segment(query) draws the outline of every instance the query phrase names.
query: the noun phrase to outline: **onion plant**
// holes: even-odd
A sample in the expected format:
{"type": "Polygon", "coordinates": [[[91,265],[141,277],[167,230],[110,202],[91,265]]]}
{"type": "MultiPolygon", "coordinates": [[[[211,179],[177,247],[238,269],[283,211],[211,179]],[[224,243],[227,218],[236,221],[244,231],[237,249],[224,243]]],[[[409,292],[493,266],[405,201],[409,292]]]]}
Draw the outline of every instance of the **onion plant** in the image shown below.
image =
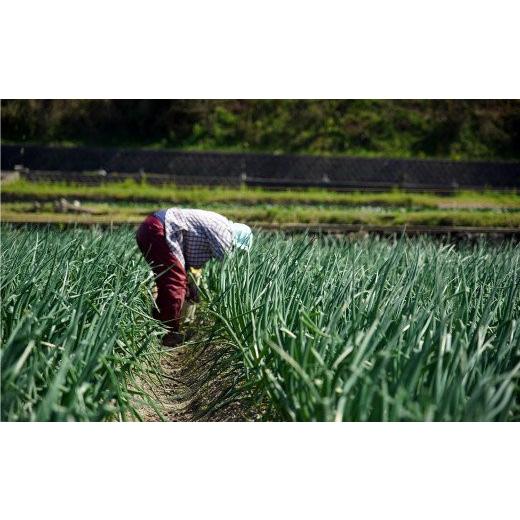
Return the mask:
{"type": "Polygon", "coordinates": [[[512,242],[494,246],[486,243],[452,245],[427,238],[386,240],[375,238],[353,241],[349,239],[269,236],[260,235],[249,255],[234,255],[222,266],[212,265],[206,278],[211,310],[241,363],[243,379],[258,400],[265,404],[265,418],[298,421],[503,421],[520,419],[520,247],[512,242]]]}
{"type": "Polygon", "coordinates": [[[132,233],[127,229],[106,233],[95,230],[33,230],[2,227],[1,308],[1,419],[5,421],[94,420],[139,416],[136,403],[143,399],[153,404],[153,399],[140,389],[140,383],[157,375],[157,353],[155,336],[160,333],[158,325],[149,317],[148,270],[135,249],[132,233]]]}

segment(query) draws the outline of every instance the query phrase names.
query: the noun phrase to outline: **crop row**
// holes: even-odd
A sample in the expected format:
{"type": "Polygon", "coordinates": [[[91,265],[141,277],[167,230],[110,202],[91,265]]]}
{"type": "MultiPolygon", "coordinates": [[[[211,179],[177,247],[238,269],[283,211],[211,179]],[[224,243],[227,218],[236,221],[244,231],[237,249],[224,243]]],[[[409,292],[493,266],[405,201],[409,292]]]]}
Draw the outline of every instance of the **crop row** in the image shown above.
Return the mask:
{"type": "Polygon", "coordinates": [[[240,365],[243,384],[265,411],[265,417],[296,421],[493,420],[519,420],[520,413],[520,247],[511,243],[498,246],[483,243],[454,246],[427,239],[358,241],[260,236],[249,256],[238,255],[230,259],[223,268],[212,266],[206,280],[211,310],[221,328],[221,333],[232,346],[235,362],[240,365]]]}
{"type": "Polygon", "coordinates": [[[126,229],[108,233],[91,230],[76,230],[65,232],[46,230],[40,231],[2,227],[1,308],[1,383],[2,397],[1,420],[89,420],[139,418],[139,402],[147,402],[153,406],[153,400],[142,390],[143,382],[158,378],[156,338],[160,328],[148,315],[150,298],[148,289],[149,281],[147,269],[136,253],[131,233],[126,229]]]}

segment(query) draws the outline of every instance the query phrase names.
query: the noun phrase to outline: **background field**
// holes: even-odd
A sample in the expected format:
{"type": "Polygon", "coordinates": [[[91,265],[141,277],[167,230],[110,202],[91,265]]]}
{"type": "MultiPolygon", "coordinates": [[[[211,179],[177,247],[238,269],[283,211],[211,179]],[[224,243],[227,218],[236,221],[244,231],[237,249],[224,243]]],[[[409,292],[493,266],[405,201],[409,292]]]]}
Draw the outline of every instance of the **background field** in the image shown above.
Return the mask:
{"type": "Polygon", "coordinates": [[[286,226],[291,224],[375,226],[419,226],[520,228],[520,196],[515,192],[475,192],[461,191],[449,196],[403,192],[369,193],[356,192],[346,193],[323,190],[276,190],[195,186],[191,187],[180,187],[173,185],[156,186],[130,181],[93,186],[62,183],[37,183],[22,180],[3,184],[2,219],[8,222],[91,222],[111,224],[137,223],[150,213],[162,207],[174,206],[195,207],[217,211],[236,221],[243,221],[257,226],[268,225],[286,226]],[[81,211],[59,207],[59,199],[65,199],[70,203],[74,200],[81,201],[81,211]]]}
{"type": "Polygon", "coordinates": [[[21,180],[2,185],[3,221],[25,222],[137,223],[143,215],[160,207],[178,205],[213,209],[231,218],[260,226],[333,225],[399,229],[419,227],[520,229],[518,182],[520,178],[520,102],[516,100],[3,100],[2,109],[3,169],[18,169],[21,180]],[[60,199],[80,201],[85,211],[55,211],[60,199]],[[54,144],[60,147],[32,146],[28,144],[54,144]],[[209,151],[213,153],[185,153],[190,150],[209,151]],[[222,152],[248,152],[236,155],[222,152]],[[334,189],[352,191],[338,193],[334,189]]]}

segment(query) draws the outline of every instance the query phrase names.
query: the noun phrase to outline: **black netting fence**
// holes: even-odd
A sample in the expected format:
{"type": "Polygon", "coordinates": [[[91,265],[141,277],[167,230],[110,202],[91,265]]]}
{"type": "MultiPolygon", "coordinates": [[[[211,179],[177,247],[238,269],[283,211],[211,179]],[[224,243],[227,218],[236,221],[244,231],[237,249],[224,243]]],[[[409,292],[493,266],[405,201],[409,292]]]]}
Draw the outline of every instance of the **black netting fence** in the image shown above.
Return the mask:
{"type": "Polygon", "coordinates": [[[470,161],[458,162],[443,160],[408,160],[373,158],[329,157],[258,154],[189,152],[115,149],[103,148],[73,148],[34,146],[2,145],[1,167],[3,171],[23,167],[29,179],[65,180],[95,183],[128,178],[146,179],[153,183],[172,182],[183,184],[215,184],[263,186],[270,187],[326,187],[336,189],[383,189],[398,187],[403,189],[444,190],[467,188],[520,189],[520,162],[492,162],[470,161]]]}

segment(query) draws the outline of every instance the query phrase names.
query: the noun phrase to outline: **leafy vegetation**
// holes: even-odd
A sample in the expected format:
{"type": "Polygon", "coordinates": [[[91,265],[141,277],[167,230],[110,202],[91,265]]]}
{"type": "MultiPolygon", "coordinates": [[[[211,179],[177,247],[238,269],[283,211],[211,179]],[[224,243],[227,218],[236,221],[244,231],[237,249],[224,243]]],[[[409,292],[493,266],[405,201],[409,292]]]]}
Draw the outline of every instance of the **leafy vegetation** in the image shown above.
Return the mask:
{"type": "Polygon", "coordinates": [[[4,142],[134,146],[212,150],[266,151],[280,153],[343,154],[366,156],[416,157],[442,157],[456,159],[520,158],[520,102],[516,100],[2,100],[2,138],[4,142]]]}
{"type": "MultiPolygon", "coordinates": [[[[512,242],[494,246],[484,242],[455,246],[424,238],[412,240],[346,239],[295,237],[259,233],[250,254],[233,254],[223,263],[209,263],[201,291],[214,326],[200,329],[198,342],[215,341],[229,349],[212,364],[212,373],[233,373],[233,385],[220,400],[208,404],[220,408],[233,399],[244,398],[267,419],[298,420],[520,420],[520,246],[512,242]]],[[[16,229],[2,226],[0,359],[1,363],[2,420],[91,420],[139,418],[139,401],[155,407],[155,401],[142,387],[151,388],[160,379],[156,337],[162,330],[148,315],[150,300],[148,268],[134,247],[132,231],[125,227],[106,233],[95,230],[16,229]]]]}
{"type": "Polygon", "coordinates": [[[295,421],[491,421],[520,420],[520,247],[511,243],[496,247],[483,243],[455,247],[427,239],[390,241],[373,239],[362,241],[274,237],[258,236],[250,255],[232,257],[222,268],[214,265],[207,276],[208,305],[235,354],[223,364],[234,363],[241,367],[242,389],[247,388],[256,402],[267,403],[265,418],[295,421]]]}
{"type": "Polygon", "coordinates": [[[157,323],[149,317],[148,270],[135,251],[132,234],[126,229],[107,234],[94,230],[71,230],[64,232],[48,230],[13,229],[3,226],[2,230],[1,293],[1,421],[67,421],[72,420],[89,421],[113,418],[122,419],[131,416],[138,418],[137,403],[142,400],[154,407],[154,401],[141,389],[141,383],[159,377],[155,336],[160,333],[157,323]]]}

